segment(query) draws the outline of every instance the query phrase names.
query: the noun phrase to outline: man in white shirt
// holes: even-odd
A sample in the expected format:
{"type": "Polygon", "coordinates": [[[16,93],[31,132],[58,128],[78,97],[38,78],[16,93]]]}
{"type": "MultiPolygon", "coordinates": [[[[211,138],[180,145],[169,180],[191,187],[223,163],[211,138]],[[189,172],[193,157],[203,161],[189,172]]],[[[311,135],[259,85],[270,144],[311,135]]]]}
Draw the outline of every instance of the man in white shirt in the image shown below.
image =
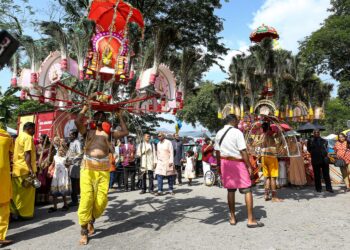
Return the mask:
{"type": "Polygon", "coordinates": [[[245,194],[245,198],[248,215],[248,220],[247,227],[251,228],[262,227],[264,226],[264,224],[256,220],[253,213],[253,198],[251,188],[252,183],[251,182],[252,169],[246,149],[246,145],[243,133],[237,129],[238,121],[236,116],[230,114],[225,118],[226,124],[223,129],[222,129],[217,133],[215,141],[215,147],[218,165],[221,171],[223,185],[228,191],[228,204],[230,211],[230,219],[229,221],[231,225],[236,225],[235,208],[235,193],[238,188],[240,193],[245,194]]]}
{"type": "Polygon", "coordinates": [[[171,195],[174,195],[173,187],[174,183],[174,180],[176,173],[174,165],[174,152],[173,147],[171,141],[165,139],[165,134],[161,132],[158,134],[159,142],[157,145],[157,163],[155,171],[155,173],[157,176],[158,192],[154,195],[158,196],[163,195],[163,180],[166,176],[168,179],[169,190],[171,195]]]}
{"type": "Polygon", "coordinates": [[[146,180],[147,182],[147,177],[148,175],[149,183],[149,192],[153,194],[154,190],[154,177],[153,179],[155,164],[156,166],[156,151],[154,145],[150,143],[150,135],[147,131],[145,134],[144,132],[144,140],[138,145],[136,154],[138,158],[139,156],[140,158],[140,168],[142,175],[142,190],[139,194],[144,194],[146,193],[147,185],[146,180]]]}

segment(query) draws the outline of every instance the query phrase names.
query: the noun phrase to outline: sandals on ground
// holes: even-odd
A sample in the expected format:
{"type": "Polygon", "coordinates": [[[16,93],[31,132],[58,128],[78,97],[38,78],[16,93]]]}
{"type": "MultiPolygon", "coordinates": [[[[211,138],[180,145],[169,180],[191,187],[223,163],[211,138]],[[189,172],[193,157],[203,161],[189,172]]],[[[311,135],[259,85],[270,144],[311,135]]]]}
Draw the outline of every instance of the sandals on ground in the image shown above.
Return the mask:
{"type": "Polygon", "coordinates": [[[69,210],[69,206],[66,205],[62,207],[61,210],[62,211],[68,211],[69,210]]]}
{"type": "Polygon", "coordinates": [[[49,207],[48,213],[52,213],[57,211],[57,208],[51,207],[50,209],[49,207]]]}
{"type": "Polygon", "coordinates": [[[247,227],[250,228],[254,228],[263,227],[264,225],[264,223],[257,221],[256,224],[247,224],[247,227]]]}

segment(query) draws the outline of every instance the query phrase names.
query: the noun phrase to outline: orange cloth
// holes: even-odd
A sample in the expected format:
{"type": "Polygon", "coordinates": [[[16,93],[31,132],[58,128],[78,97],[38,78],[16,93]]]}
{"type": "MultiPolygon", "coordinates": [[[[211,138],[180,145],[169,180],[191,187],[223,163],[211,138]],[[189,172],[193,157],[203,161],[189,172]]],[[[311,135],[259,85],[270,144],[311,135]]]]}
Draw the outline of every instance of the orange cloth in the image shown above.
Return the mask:
{"type": "Polygon", "coordinates": [[[112,172],[116,171],[115,160],[115,159],[112,153],[110,153],[109,156],[110,167],[109,171],[112,172]]]}

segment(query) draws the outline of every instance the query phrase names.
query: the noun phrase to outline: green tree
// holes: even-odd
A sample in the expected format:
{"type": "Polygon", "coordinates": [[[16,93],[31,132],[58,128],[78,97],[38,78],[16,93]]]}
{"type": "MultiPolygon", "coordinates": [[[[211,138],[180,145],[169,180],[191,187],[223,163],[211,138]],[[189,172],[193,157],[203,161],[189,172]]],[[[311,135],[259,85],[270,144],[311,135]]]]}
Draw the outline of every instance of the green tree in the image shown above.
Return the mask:
{"type": "Polygon", "coordinates": [[[348,120],[350,120],[350,115],[348,107],[344,105],[342,101],[338,98],[333,98],[327,103],[326,108],[326,118],[325,122],[326,128],[328,133],[337,133],[342,131],[345,130],[347,123],[348,120]]]}
{"type": "Polygon", "coordinates": [[[183,110],[179,112],[179,116],[182,120],[195,126],[198,122],[202,125],[207,128],[212,132],[216,131],[221,128],[221,121],[217,117],[217,112],[219,105],[215,97],[215,92],[216,85],[211,82],[204,82],[201,86],[197,93],[189,96],[185,101],[185,105],[183,110]]]}
{"type": "MultiPolygon", "coordinates": [[[[236,101],[236,105],[245,105],[245,109],[254,106],[260,99],[265,98],[262,94],[266,82],[271,81],[273,84],[273,89],[274,93],[272,98],[277,107],[281,110],[285,109],[296,101],[302,101],[314,107],[324,107],[325,103],[330,97],[330,93],[332,86],[321,81],[312,68],[308,67],[299,55],[294,55],[289,51],[281,49],[274,51],[271,38],[265,38],[261,43],[251,46],[248,54],[241,54],[233,57],[229,70],[230,78],[231,83],[235,85],[239,88],[243,86],[245,89],[238,91],[240,102],[236,101]],[[249,98],[249,104],[244,99],[246,94],[249,98]]],[[[220,100],[225,100],[221,96],[220,100]]]]}
{"type": "Polygon", "coordinates": [[[32,7],[28,4],[28,0],[22,0],[18,1],[12,0],[0,0],[0,29],[5,29],[15,34],[22,33],[22,27],[32,21],[29,17],[34,14],[32,7]]]}
{"type": "Polygon", "coordinates": [[[16,111],[17,108],[19,104],[19,98],[14,95],[14,93],[18,90],[13,89],[9,89],[2,93],[0,87],[0,117],[4,117],[4,121],[6,124],[10,124],[12,119],[13,119],[13,112],[16,111]]]}
{"type": "Polygon", "coordinates": [[[338,88],[338,96],[341,101],[348,107],[350,107],[350,81],[341,81],[338,88]]]}
{"type": "Polygon", "coordinates": [[[301,43],[301,52],[303,57],[309,65],[313,66],[317,71],[319,73],[328,73],[337,80],[342,80],[350,77],[350,66],[349,62],[350,52],[350,41],[349,37],[350,31],[350,0],[332,0],[331,3],[332,7],[328,10],[332,13],[325,21],[320,29],[314,32],[301,43]]]}

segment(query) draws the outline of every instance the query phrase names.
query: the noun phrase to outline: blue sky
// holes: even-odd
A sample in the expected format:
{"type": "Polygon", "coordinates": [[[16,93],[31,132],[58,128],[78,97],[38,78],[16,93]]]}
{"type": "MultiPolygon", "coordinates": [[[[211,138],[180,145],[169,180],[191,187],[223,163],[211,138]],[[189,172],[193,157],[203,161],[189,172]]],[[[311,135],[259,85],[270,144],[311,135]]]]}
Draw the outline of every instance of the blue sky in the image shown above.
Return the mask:
{"type": "MultiPolygon", "coordinates": [[[[226,68],[228,67],[232,57],[240,50],[245,50],[250,45],[249,36],[252,30],[263,23],[270,25],[276,28],[281,35],[280,43],[281,47],[293,51],[295,54],[298,50],[298,42],[318,28],[323,21],[329,14],[327,10],[330,5],[328,0],[232,0],[228,3],[222,1],[223,8],[215,12],[224,19],[224,30],[221,32],[222,40],[230,50],[228,54],[220,63],[226,68]]],[[[218,67],[214,66],[206,75],[206,79],[219,82],[225,79],[227,75],[221,72],[218,67]]],[[[6,89],[9,85],[11,76],[9,70],[5,69],[0,72],[0,85],[2,89],[6,89]]],[[[41,10],[41,15],[49,5],[49,1],[41,0],[28,0],[34,7],[41,10]]],[[[161,126],[168,129],[173,129],[174,125],[161,124],[161,126]]],[[[193,130],[191,126],[184,124],[182,130],[193,130]]],[[[322,77],[329,80],[329,76],[322,77]]]]}

